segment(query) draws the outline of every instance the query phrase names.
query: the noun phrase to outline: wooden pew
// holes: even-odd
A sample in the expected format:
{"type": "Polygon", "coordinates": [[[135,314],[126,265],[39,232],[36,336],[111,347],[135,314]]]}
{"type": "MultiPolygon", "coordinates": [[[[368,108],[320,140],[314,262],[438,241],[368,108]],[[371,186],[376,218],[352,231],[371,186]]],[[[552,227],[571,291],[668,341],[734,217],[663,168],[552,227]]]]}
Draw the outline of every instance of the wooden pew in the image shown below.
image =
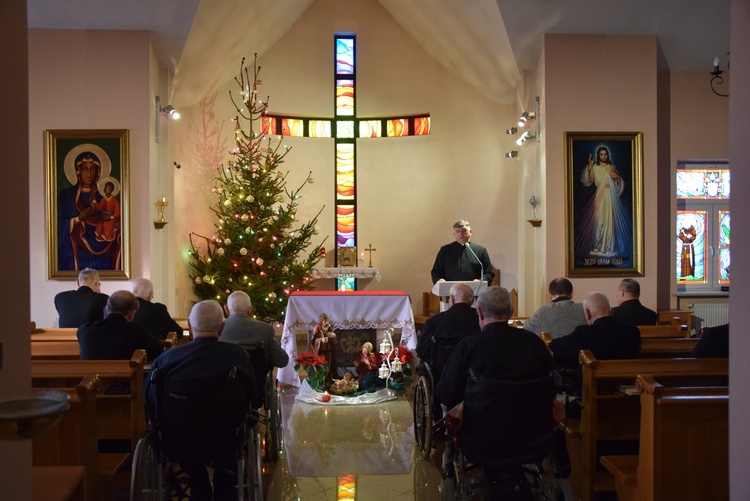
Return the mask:
{"type": "MultiPolygon", "coordinates": [[[[76,347],[78,346],[77,329],[72,329],[71,333],[67,328],[58,332],[45,331],[38,333],[31,333],[32,353],[32,359],[35,353],[34,349],[36,344],[38,358],[78,358],[78,356],[71,357],[73,349],[68,343],[75,343],[76,347]],[[60,356],[54,357],[55,344],[60,352],[60,356]],[[51,346],[40,346],[45,343],[51,344],[51,346]]],[[[172,348],[178,344],[177,332],[169,332],[165,339],[161,340],[165,350],[172,348]]]]}
{"type": "Polygon", "coordinates": [[[639,358],[681,358],[690,357],[692,353],[699,341],[697,338],[647,338],[642,340],[641,348],[639,358]]]}
{"type": "Polygon", "coordinates": [[[571,482],[583,501],[592,501],[595,492],[615,490],[614,477],[607,471],[598,471],[598,449],[604,443],[636,441],[640,438],[640,402],[636,395],[623,393],[626,387],[632,388],[638,374],[651,374],[660,381],[671,386],[723,386],[728,384],[728,359],[718,359],[663,358],[624,360],[597,360],[590,351],[583,350],[578,357],[582,367],[582,408],[580,420],[567,419],[568,447],[572,465],[571,482]]]}
{"type": "Polygon", "coordinates": [[[31,356],[32,360],[78,360],[80,357],[80,348],[77,340],[73,341],[36,341],[32,339],[31,344],[31,356]]]}
{"type": "Polygon", "coordinates": [[[430,317],[440,312],[440,302],[439,297],[429,292],[423,292],[422,303],[422,310],[420,314],[414,316],[415,327],[417,331],[421,331],[424,327],[426,320],[430,317]]]}
{"type": "Polygon", "coordinates": [[[32,466],[32,501],[83,501],[87,500],[84,481],[85,468],[81,466],[32,466]]]}
{"type": "Polygon", "coordinates": [[[677,321],[666,325],[658,325],[638,326],[640,333],[642,339],[657,338],[685,338],[689,337],[689,331],[687,325],[677,323],[677,321]]]}
{"type": "Polygon", "coordinates": [[[143,383],[146,354],[144,350],[136,350],[131,360],[32,360],[31,367],[32,387],[61,387],[74,386],[85,374],[97,374],[102,381],[102,387],[97,396],[97,435],[99,439],[126,439],[131,441],[131,453],[137,442],[146,432],[143,383]]]}
{"type": "Polygon", "coordinates": [[[70,410],[64,414],[56,427],[48,433],[33,438],[32,445],[33,466],[83,466],[85,470],[85,497],[89,500],[112,500],[116,476],[125,469],[131,457],[130,453],[108,452],[99,452],[97,430],[97,399],[101,386],[101,379],[96,374],[88,374],[74,387],[59,387],[53,389],[70,394],[70,410]]]}
{"type": "Polygon", "coordinates": [[[635,456],[602,456],[601,462],[615,477],[619,501],[652,501],[678,499],[686,501],[712,499],[729,499],[728,456],[728,409],[729,399],[727,386],[705,387],[666,387],[657,382],[652,375],[639,375],[636,383],[640,396],[641,409],[639,455],[635,456]]]}
{"type": "Polygon", "coordinates": [[[660,325],[673,323],[676,318],[679,324],[687,325],[689,329],[692,325],[692,310],[678,310],[663,310],[658,312],[658,318],[657,323],[660,325]]]}

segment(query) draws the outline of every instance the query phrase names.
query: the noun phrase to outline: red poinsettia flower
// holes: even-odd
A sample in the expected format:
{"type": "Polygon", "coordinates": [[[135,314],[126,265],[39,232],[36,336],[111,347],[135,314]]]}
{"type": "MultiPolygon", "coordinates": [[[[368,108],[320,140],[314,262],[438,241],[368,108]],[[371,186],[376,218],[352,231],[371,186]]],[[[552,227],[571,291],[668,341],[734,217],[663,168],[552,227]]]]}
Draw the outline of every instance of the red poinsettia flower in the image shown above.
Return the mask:
{"type": "Polygon", "coordinates": [[[326,360],[323,356],[314,354],[308,351],[299,355],[295,360],[297,365],[305,367],[309,366],[314,367],[327,364],[326,360]]]}

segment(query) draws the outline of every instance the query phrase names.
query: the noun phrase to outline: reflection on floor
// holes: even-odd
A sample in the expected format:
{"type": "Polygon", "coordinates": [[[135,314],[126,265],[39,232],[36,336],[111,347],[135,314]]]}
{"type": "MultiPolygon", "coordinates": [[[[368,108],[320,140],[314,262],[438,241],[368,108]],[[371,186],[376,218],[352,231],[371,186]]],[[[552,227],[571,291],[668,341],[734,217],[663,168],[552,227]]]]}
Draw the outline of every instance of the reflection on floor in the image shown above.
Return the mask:
{"type": "Polygon", "coordinates": [[[295,402],[296,388],[284,389],[281,395],[285,447],[283,455],[274,469],[267,497],[270,501],[355,499],[359,501],[378,500],[439,500],[440,472],[433,461],[424,460],[415,447],[411,405],[405,395],[396,400],[376,405],[346,406],[327,406],[295,402]]]}

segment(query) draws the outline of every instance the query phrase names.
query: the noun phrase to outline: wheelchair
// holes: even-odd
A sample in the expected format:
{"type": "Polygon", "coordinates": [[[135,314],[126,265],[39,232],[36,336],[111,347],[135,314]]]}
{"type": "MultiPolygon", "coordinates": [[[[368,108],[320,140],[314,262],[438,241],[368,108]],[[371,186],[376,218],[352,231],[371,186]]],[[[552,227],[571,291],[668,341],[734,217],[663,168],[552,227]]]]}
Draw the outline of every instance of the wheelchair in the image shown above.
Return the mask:
{"type": "Polygon", "coordinates": [[[233,483],[236,492],[233,499],[253,501],[263,499],[261,452],[262,444],[258,425],[260,413],[241,403],[235,367],[225,380],[192,382],[165,379],[155,370],[150,375],[157,391],[156,408],[150,421],[152,430],[136,444],[132,466],[130,501],[162,501],[168,499],[190,499],[191,479],[179,465],[181,458],[192,457],[196,451],[209,460],[209,465],[213,468],[214,480],[234,475],[236,479],[233,483]],[[181,440],[187,436],[189,441],[181,440]]]}
{"type": "Polygon", "coordinates": [[[268,361],[267,353],[262,342],[259,346],[247,350],[251,360],[251,365],[254,369],[256,381],[263,381],[263,395],[262,410],[254,411],[254,416],[258,422],[264,426],[263,449],[265,458],[273,462],[277,461],[283,448],[283,435],[281,429],[282,418],[280,401],[274,373],[274,368],[268,361]]]}
{"type": "Polygon", "coordinates": [[[436,401],[434,390],[444,367],[457,344],[450,343],[446,340],[432,338],[430,363],[425,361],[417,371],[420,375],[414,388],[414,402],[413,406],[415,441],[423,457],[427,459],[431,453],[434,439],[437,433],[445,429],[442,409],[436,401]]]}
{"type": "Polygon", "coordinates": [[[576,499],[568,480],[556,481],[551,473],[554,467],[550,462],[555,456],[551,454],[553,438],[552,402],[555,392],[552,376],[537,379],[514,381],[498,380],[482,376],[472,369],[467,380],[462,417],[446,416],[451,425],[449,429],[449,442],[444,457],[444,469],[441,487],[443,500],[553,501],[576,499]]]}

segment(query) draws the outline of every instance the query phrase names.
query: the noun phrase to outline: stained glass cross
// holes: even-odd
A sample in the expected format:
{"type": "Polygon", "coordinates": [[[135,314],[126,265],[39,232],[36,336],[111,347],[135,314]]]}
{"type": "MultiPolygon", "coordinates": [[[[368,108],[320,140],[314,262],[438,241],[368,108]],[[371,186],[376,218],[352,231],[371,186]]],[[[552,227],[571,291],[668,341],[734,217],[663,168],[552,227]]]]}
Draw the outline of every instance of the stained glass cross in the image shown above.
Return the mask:
{"type": "MultiPolygon", "coordinates": [[[[270,134],[300,137],[333,138],[335,143],[336,176],[335,189],[335,225],[336,231],[335,262],[338,266],[339,250],[347,248],[357,249],[357,237],[356,138],[404,137],[430,134],[430,114],[383,117],[358,117],[356,111],[356,37],[352,35],[335,35],[335,73],[335,110],[333,119],[282,115],[270,113],[264,118],[263,131],[270,134]]],[[[356,290],[356,280],[352,278],[337,279],[336,288],[341,291],[342,282],[346,290],[356,290]]]]}

